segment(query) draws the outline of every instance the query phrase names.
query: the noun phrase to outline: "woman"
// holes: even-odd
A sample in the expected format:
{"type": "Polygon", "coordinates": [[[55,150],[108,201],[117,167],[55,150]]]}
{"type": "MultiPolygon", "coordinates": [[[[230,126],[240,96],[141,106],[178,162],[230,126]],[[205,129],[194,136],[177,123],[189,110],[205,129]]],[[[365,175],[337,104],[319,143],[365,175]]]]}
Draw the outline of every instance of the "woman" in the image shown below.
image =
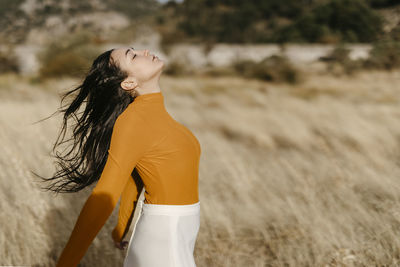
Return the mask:
{"type": "Polygon", "coordinates": [[[118,222],[111,235],[116,247],[124,250],[128,242],[122,240],[128,231],[143,186],[145,199],[140,203],[141,210],[129,243],[123,267],[187,267],[196,266],[193,254],[200,223],[200,204],[198,192],[198,172],[201,149],[197,138],[184,126],[172,118],[165,108],[164,97],[159,85],[159,79],[165,63],[147,50],[135,50],[126,46],[105,52],[95,59],[91,68],[81,85],[67,93],[63,98],[76,91],[77,95],[64,111],[64,122],[62,130],[66,128],[68,117],[72,116],[78,120],[74,130],[74,144],[70,154],[79,143],[78,154],[70,160],[57,155],[61,169],[51,178],[41,178],[47,181],[58,180],[46,189],[58,192],[76,192],[98,181],[83,207],[68,241],[58,260],[57,266],[77,266],[85,254],[90,245],[111,214],[121,197],[118,222]],[[75,114],[84,101],[86,104],[80,118],[75,114]]]}

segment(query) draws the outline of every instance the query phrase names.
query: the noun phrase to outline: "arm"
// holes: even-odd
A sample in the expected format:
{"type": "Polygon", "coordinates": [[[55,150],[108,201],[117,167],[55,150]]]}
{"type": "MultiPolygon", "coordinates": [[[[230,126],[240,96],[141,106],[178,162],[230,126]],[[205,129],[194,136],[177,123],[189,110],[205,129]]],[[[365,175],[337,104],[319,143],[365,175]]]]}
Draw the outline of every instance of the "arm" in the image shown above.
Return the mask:
{"type": "Polygon", "coordinates": [[[115,243],[120,243],[128,231],[131,222],[136,208],[138,199],[143,188],[143,183],[140,178],[140,176],[136,173],[138,172],[134,172],[133,179],[131,176],[127,183],[122,194],[120,203],[118,221],[116,226],[112,232],[112,237],[115,243]]]}
{"type": "Polygon", "coordinates": [[[130,175],[133,169],[148,147],[150,139],[146,130],[144,121],[138,116],[131,114],[133,116],[126,116],[126,114],[121,114],[115,122],[108,152],[108,157],[101,175],[95,187],[83,207],[68,241],[60,257],[56,266],[58,267],[69,266],[77,266],[85,254],[90,245],[111,214],[117,203],[123,190],[129,179],[131,179],[130,175]]]}

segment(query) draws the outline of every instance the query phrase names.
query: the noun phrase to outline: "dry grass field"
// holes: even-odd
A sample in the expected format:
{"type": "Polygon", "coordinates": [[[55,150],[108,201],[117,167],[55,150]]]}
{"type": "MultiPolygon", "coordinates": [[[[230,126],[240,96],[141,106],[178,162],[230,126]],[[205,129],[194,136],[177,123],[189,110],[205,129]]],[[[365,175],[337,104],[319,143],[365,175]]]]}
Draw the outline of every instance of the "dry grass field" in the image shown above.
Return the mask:
{"type": "MultiPolygon", "coordinates": [[[[200,179],[201,225],[195,250],[195,256],[198,267],[219,266],[400,266],[400,72],[364,72],[352,77],[337,77],[325,74],[309,74],[303,82],[297,85],[277,84],[233,77],[187,77],[177,78],[163,76],[160,81],[167,109],[172,116],[192,130],[201,143],[200,179]]],[[[61,126],[61,116],[56,116],[39,123],[33,123],[51,115],[60,105],[59,92],[78,84],[78,80],[60,79],[37,84],[13,75],[0,76],[0,142],[2,150],[0,154],[0,186],[0,265],[53,266],[72,230],[80,210],[90,193],[90,188],[79,193],[54,195],[40,190],[29,170],[50,177],[55,167],[49,153],[61,126]]],[[[114,248],[110,234],[117,218],[117,207],[88,250],[80,266],[117,267],[122,265],[125,252],[114,248]]]]}

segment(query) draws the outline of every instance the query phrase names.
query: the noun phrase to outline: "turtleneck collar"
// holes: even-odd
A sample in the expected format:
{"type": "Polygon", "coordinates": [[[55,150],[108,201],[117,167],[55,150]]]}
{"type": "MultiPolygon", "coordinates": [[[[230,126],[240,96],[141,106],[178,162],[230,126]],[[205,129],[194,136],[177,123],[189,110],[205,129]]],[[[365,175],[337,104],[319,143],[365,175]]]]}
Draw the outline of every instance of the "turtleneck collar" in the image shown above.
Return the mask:
{"type": "Polygon", "coordinates": [[[148,93],[136,96],[133,102],[136,104],[141,103],[163,103],[164,99],[164,97],[161,91],[160,92],[150,93],[148,93]]]}

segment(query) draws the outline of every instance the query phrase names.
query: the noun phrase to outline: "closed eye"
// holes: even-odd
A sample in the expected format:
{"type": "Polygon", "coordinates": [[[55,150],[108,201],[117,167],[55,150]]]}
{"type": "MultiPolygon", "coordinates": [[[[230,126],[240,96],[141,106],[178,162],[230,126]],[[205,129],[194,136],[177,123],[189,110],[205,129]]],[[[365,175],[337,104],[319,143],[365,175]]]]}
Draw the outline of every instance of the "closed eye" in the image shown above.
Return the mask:
{"type": "Polygon", "coordinates": [[[134,57],[133,55],[132,60],[136,57],[136,54],[134,54],[134,57]]]}

